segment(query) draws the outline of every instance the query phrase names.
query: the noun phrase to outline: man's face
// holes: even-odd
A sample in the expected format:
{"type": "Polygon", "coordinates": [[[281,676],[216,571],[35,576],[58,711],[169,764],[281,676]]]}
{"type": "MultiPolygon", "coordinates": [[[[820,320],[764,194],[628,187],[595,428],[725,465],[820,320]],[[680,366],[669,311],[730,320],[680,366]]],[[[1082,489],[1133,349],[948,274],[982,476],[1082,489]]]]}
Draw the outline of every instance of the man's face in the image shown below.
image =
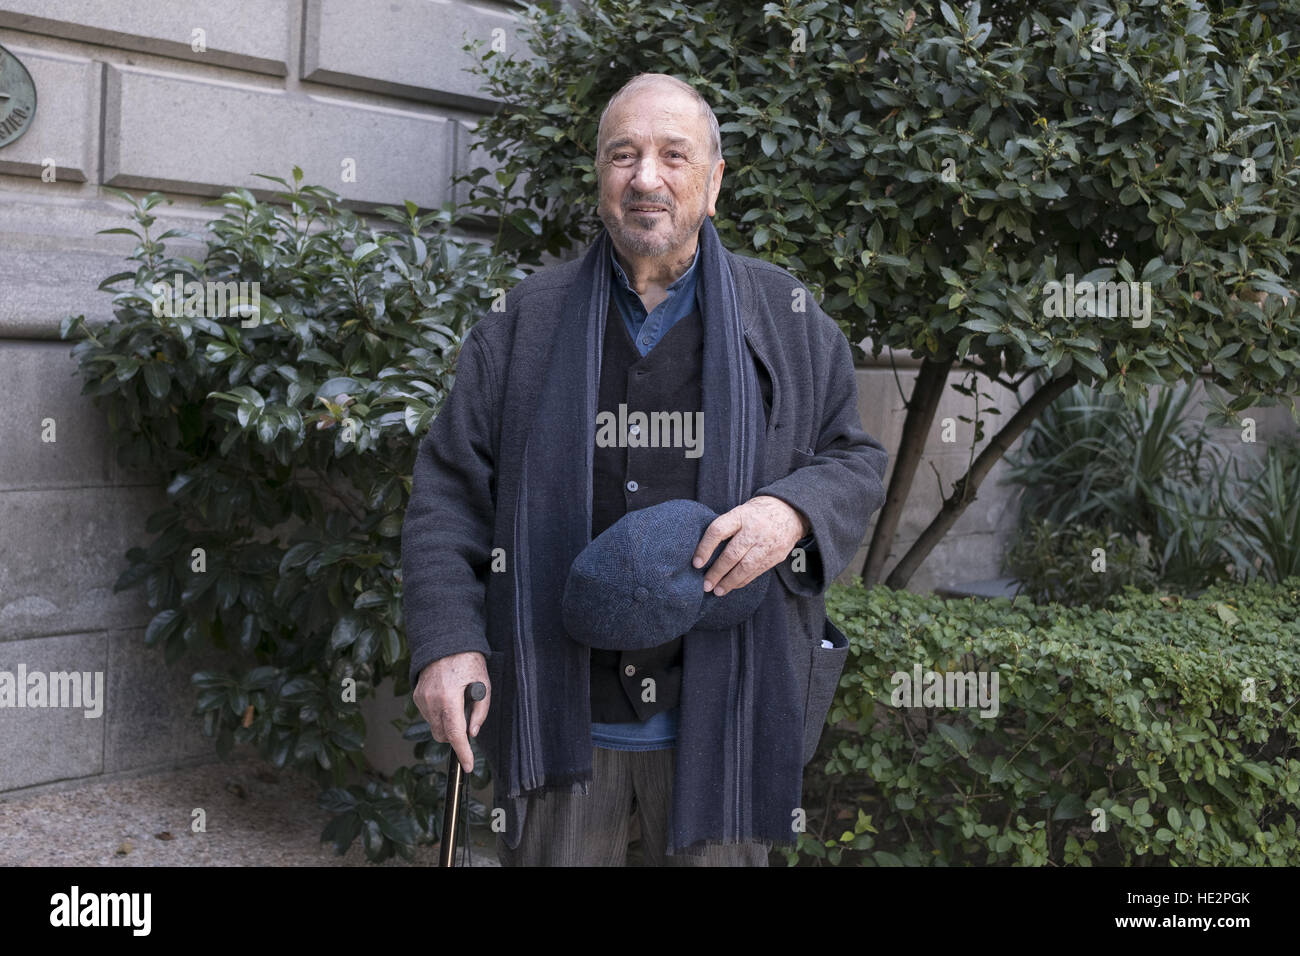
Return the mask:
{"type": "Polygon", "coordinates": [[[608,112],[597,158],[597,168],[600,187],[598,213],[620,252],[646,258],[666,257],[679,249],[689,249],[706,215],[715,215],[724,162],[713,160],[707,122],[692,97],[666,84],[657,84],[625,97],[608,112]]]}

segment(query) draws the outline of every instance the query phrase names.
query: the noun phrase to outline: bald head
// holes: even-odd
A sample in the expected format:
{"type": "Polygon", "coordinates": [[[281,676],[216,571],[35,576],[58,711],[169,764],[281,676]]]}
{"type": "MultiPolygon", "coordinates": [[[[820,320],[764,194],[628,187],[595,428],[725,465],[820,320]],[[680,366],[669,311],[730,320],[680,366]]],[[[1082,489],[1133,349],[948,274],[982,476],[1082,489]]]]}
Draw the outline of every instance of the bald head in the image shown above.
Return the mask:
{"type": "Polygon", "coordinates": [[[668,74],[656,73],[642,73],[632,78],[611,97],[601,114],[598,126],[597,143],[598,150],[604,145],[607,126],[607,118],[617,104],[629,97],[641,93],[653,96],[685,96],[693,102],[705,127],[705,135],[710,158],[714,163],[722,159],[719,125],[716,116],[707,101],[690,85],[668,74]]]}

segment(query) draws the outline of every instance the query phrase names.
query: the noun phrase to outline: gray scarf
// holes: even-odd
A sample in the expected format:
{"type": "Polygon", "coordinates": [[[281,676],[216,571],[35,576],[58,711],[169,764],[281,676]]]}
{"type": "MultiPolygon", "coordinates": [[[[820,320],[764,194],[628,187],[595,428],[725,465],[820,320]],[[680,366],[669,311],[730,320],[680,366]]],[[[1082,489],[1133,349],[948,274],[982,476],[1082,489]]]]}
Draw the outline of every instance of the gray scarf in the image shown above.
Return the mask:
{"type": "MultiPolygon", "coordinates": [[[[513,409],[510,414],[532,414],[518,493],[497,505],[512,510],[515,540],[512,549],[513,645],[496,650],[503,656],[502,680],[514,690],[493,702],[502,707],[496,741],[485,741],[494,760],[507,813],[507,843],[517,846],[522,830],[522,797],[539,789],[588,793],[592,770],[588,648],[570,638],[563,628],[560,608],[568,568],[590,540],[595,422],[604,330],[610,291],[609,236],[604,229],[583,258],[576,281],[569,288],[539,395],[531,409],[513,409]]],[[[683,639],[683,682],[667,852],[702,852],[705,843],[793,842],[792,815],[800,801],[802,720],[782,587],[773,583],[754,617],[730,631],[691,630],[683,639]]],[[[721,514],[751,498],[763,449],[765,421],[756,371],[747,349],[734,281],[715,228],[707,217],[700,230],[699,286],[704,322],[703,391],[704,442],[697,483],[697,499],[721,514]]]]}

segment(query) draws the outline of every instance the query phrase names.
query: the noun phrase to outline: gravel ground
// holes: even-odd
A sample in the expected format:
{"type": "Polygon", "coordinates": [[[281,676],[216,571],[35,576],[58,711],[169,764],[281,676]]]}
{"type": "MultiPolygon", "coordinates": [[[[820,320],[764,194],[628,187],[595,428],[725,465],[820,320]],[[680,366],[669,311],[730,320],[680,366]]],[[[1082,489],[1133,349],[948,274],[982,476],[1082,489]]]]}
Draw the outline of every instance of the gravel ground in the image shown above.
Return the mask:
{"type": "MultiPolygon", "coordinates": [[[[330,815],[316,807],[317,785],[309,778],[291,771],[277,771],[256,757],[242,757],[192,768],[82,786],[78,788],[32,795],[0,798],[0,866],[376,866],[367,861],[358,840],[341,858],[319,836],[330,815]],[[206,812],[206,832],[194,833],[191,824],[196,807],[206,812]]],[[[474,866],[499,866],[492,841],[476,835],[472,853],[474,866]]],[[[417,847],[414,862],[392,859],[381,866],[437,866],[437,846],[417,847]]]]}

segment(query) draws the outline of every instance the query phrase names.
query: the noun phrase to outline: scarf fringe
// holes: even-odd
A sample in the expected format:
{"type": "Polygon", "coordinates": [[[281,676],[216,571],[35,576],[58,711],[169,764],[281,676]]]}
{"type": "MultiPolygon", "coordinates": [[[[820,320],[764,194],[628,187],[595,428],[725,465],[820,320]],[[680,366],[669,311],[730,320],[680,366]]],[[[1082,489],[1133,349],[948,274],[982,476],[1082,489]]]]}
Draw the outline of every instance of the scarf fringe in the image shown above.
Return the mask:
{"type": "Polygon", "coordinates": [[[508,799],[517,799],[535,795],[545,799],[546,794],[557,792],[588,795],[593,781],[593,771],[589,768],[562,773],[554,773],[543,776],[541,780],[535,787],[525,790],[514,788],[506,794],[508,799]]]}
{"type": "Polygon", "coordinates": [[[722,846],[733,846],[759,844],[769,853],[775,845],[794,845],[794,841],[775,841],[760,839],[729,838],[725,839],[698,841],[685,848],[675,849],[669,846],[665,853],[666,856],[690,857],[704,857],[713,849],[722,846]]]}

